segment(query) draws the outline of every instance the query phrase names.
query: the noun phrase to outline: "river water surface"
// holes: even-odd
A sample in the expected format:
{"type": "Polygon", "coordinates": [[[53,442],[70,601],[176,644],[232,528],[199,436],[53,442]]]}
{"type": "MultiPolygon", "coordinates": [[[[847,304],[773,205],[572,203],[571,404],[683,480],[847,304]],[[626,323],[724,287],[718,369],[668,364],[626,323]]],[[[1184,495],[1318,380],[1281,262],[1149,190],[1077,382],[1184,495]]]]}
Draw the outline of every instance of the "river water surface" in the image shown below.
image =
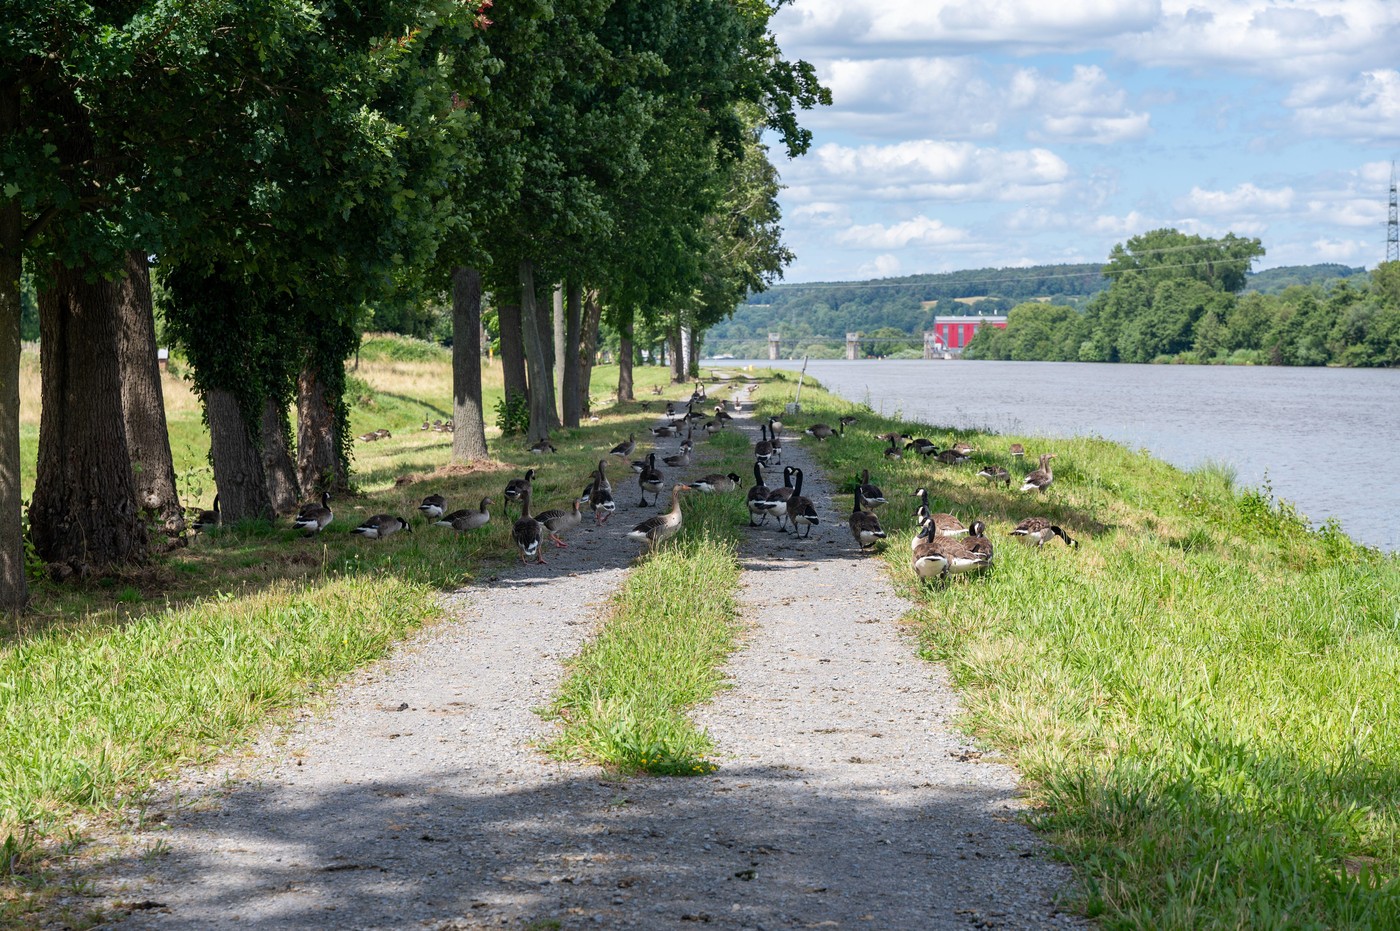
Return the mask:
{"type": "MultiPolygon", "coordinates": [[[[812,360],[807,372],[839,396],[920,422],[1035,436],[1097,435],[1144,449],[1186,470],[1210,460],[1233,465],[1241,485],[1258,486],[1267,478],[1277,496],[1293,501],[1315,524],[1334,516],[1354,539],[1391,551],[1400,550],[1400,370],[1261,367],[1171,366],[1068,363],[874,360],[857,362],[812,360]]],[[[761,362],[754,365],[798,370],[802,362],[761,362]]]]}

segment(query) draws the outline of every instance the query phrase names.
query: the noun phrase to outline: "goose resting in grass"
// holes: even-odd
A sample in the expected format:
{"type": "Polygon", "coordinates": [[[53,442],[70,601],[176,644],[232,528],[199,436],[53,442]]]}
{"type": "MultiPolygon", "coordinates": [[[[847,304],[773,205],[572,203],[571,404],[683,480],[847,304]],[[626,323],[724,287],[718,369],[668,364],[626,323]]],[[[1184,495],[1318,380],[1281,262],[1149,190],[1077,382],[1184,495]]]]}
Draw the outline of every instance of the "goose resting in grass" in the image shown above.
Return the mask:
{"type": "Polygon", "coordinates": [[[690,489],[688,485],[677,483],[672,488],[671,507],[668,512],[648,518],[638,524],[627,533],[627,537],[645,545],[648,551],[654,551],[658,545],[676,534],[682,527],[682,514],[680,502],[681,493],[690,489]]]}
{"type": "Polygon", "coordinates": [[[967,545],[965,541],[936,535],[932,524],[925,524],[913,548],[912,567],[915,574],[921,579],[944,578],[951,574],[959,574],[983,568],[989,564],[989,556],[967,545]]]}
{"type": "Polygon", "coordinates": [[[853,535],[861,550],[865,550],[886,537],[886,533],[881,527],[878,517],[873,513],[862,509],[863,500],[862,485],[855,489],[853,510],[847,522],[853,535]]]}
{"type": "Polygon", "coordinates": [[[992,465],[983,468],[978,472],[978,476],[986,479],[993,484],[1001,483],[1009,487],[1010,483],[1010,474],[1008,470],[1000,466],[992,465]]]}
{"type": "Polygon", "coordinates": [[[1025,454],[1025,450],[1023,444],[1019,443],[1014,443],[1010,445],[1010,455],[1014,458],[1023,458],[1025,454]]]}
{"type": "Polygon", "coordinates": [[[1031,517],[1023,520],[1019,523],[1009,532],[1010,536],[1020,537],[1023,541],[1034,542],[1038,548],[1058,536],[1062,538],[1067,546],[1071,548],[1078,548],[1079,542],[1072,538],[1060,527],[1051,523],[1048,519],[1040,517],[1031,517]]]}
{"type": "Polygon", "coordinates": [[[197,532],[203,532],[221,526],[220,499],[217,493],[213,503],[213,509],[200,511],[198,515],[191,524],[192,529],[197,532]]]}
{"type": "MultiPolygon", "coordinates": [[[[932,526],[934,535],[940,537],[954,538],[966,535],[968,530],[955,515],[944,512],[932,513],[929,504],[929,494],[925,488],[920,488],[913,494],[922,501],[916,513],[916,522],[921,528],[932,526]]],[[[917,546],[917,536],[912,544],[917,546]]]]}
{"type": "Polygon", "coordinates": [[[327,492],[322,492],[321,505],[310,505],[304,506],[293,523],[294,528],[304,530],[308,536],[318,533],[333,521],[333,513],[329,506],[331,495],[327,492]]]}
{"type": "Polygon", "coordinates": [[[352,535],[357,535],[372,539],[384,539],[402,530],[411,533],[412,529],[406,519],[388,514],[378,514],[367,519],[351,531],[352,535]]]}
{"type": "Polygon", "coordinates": [[[436,521],[436,526],[446,526],[458,532],[462,532],[486,526],[490,520],[489,506],[493,503],[493,499],[488,496],[481,499],[478,510],[463,510],[455,511],[436,521]]]}
{"type": "Polygon", "coordinates": [[[1054,477],[1050,464],[1050,460],[1056,457],[1053,453],[1045,453],[1040,456],[1040,467],[1027,475],[1020,491],[1046,491],[1053,481],[1054,477]]]}
{"type": "Polygon", "coordinates": [[[437,494],[432,494],[424,498],[418,507],[418,509],[426,519],[433,520],[442,517],[446,509],[446,502],[444,496],[437,494]]]}

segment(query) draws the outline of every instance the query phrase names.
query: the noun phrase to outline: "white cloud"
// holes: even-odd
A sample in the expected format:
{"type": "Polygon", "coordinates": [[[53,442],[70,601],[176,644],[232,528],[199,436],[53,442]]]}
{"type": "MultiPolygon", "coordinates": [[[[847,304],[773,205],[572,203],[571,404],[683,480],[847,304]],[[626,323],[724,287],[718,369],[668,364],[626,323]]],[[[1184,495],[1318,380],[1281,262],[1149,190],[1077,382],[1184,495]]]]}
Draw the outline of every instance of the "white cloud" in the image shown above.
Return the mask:
{"type": "Polygon", "coordinates": [[[1400,71],[1391,69],[1363,72],[1348,79],[1322,77],[1298,84],[1284,101],[1286,105],[1294,108],[1294,123],[1303,131],[1310,135],[1348,138],[1362,140],[1400,140],[1400,71]]]}
{"type": "Polygon", "coordinates": [[[903,265],[898,258],[889,254],[883,254],[878,256],[873,260],[860,266],[857,270],[856,274],[861,277],[874,278],[886,278],[896,276],[900,271],[903,265]]]}
{"type": "Polygon", "coordinates": [[[883,146],[873,145],[854,147],[832,144],[820,146],[803,159],[790,164],[785,173],[795,179],[794,185],[814,195],[836,193],[844,196],[825,196],[821,199],[838,201],[857,196],[885,200],[927,200],[960,201],[977,199],[1012,200],[1058,198],[1071,173],[1067,162],[1045,148],[1006,151],[959,142],[912,140],[883,146]]]}
{"type": "Polygon", "coordinates": [[[1374,257],[1377,250],[1377,244],[1373,242],[1360,242],[1353,240],[1337,240],[1322,238],[1311,243],[1314,262],[1363,262],[1374,257]]]}
{"type": "Polygon", "coordinates": [[[1156,221],[1150,220],[1137,211],[1132,211],[1123,216],[1103,215],[1095,217],[1089,227],[1095,232],[1110,234],[1114,236],[1130,237],[1161,226],[1156,221]]]}
{"type": "Polygon", "coordinates": [[[1189,195],[1177,202],[1177,210],[1215,216],[1234,216],[1284,212],[1291,209],[1294,199],[1294,190],[1290,187],[1273,190],[1262,189],[1251,183],[1247,182],[1239,185],[1232,191],[1212,191],[1193,186],[1189,195]]]}
{"type": "Polygon", "coordinates": [[[794,219],[805,220],[807,225],[818,228],[831,228],[846,227],[850,225],[851,219],[847,206],[839,203],[823,202],[811,202],[794,208],[788,215],[794,219]]]}
{"type": "Polygon", "coordinates": [[[910,245],[943,246],[967,239],[965,231],[944,225],[941,221],[921,215],[912,219],[887,226],[878,223],[853,226],[837,235],[836,242],[857,248],[878,249],[901,249],[910,245]]]}

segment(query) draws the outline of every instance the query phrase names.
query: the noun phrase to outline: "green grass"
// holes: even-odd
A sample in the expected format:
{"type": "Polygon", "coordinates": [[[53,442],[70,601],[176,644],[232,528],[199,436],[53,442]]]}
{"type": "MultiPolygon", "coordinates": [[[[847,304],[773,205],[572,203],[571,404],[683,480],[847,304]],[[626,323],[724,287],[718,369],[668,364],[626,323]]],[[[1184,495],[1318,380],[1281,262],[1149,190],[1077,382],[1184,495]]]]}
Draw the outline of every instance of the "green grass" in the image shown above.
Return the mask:
{"type": "Polygon", "coordinates": [[[1400,647],[1400,559],[1360,547],[1329,525],[1316,530],[1266,489],[1235,489],[1231,471],[1213,465],[1188,473],[1106,441],[997,436],[889,421],[809,387],[791,434],[809,422],[856,412],[861,422],[843,439],[812,445],[827,469],[844,478],[867,466],[892,502],[884,510],[889,571],[919,602],[911,617],[928,656],[947,664],[963,696],[965,724],[1016,762],[1028,779],[1036,808],[1033,821],[1048,832],[1078,873],[1077,906],[1111,928],[1400,927],[1400,647]],[[986,575],[921,587],[910,570],[911,492],[921,484],[966,523],[981,516],[997,546],[996,567],[986,575]],[[973,464],[958,467],[884,460],[872,435],[894,427],[944,442],[956,436],[980,448],[973,464]],[[1014,441],[1024,442],[1030,459],[1041,450],[1056,452],[1054,486],[1044,498],[989,487],[975,475],[980,462],[1006,465],[1018,479],[1024,470],[1006,452],[1014,441]],[[1038,551],[1004,536],[1015,521],[1036,514],[1052,518],[1083,543],[1077,552],[1057,541],[1038,551]]]}
{"type": "MultiPolygon", "coordinates": [[[[715,765],[706,758],[712,747],[709,737],[691,722],[686,711],[711,697],[723,684],[720,667],[735,647],[738,632],[736,595],[740,576],[737,548],[741,528],[746,521],[742,490],[724,495],[693,493],[682,496],[684,521],[681,533],[647,557],[630,573],[599,635],[569,662],[569,673],[550,712],[563,726],[550,750],[561,757],[587,759],[623,772],[647,772],[658,775],[698,775],[714,771],[715,765]]],[[[748,438],[731,430],[696,446],[702,456],[719,455],[696,466],[691,472],[741,472],[750,461],[748,438]]]]}

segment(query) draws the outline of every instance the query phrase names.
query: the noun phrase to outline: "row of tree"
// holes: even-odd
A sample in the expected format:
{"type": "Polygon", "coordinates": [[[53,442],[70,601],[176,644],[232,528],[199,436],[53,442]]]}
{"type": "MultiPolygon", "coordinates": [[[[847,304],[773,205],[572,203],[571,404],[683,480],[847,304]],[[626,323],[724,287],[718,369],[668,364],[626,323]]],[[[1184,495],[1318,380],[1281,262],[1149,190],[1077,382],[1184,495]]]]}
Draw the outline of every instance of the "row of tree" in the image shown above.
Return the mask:
{"type": "MultiPolygon", "coordinates": [[[[349,482],[345,366],[365,321],[450,293],[454,333],[455,458],[483,457],[479,340],[482,291],[496,294],[508,393],[529,398],[531,438],[579,421],[600,318],[607,314],[627,345],[635,325],[698,330],[777,276],[789,257],[779,238],[776,175],[759,136],[772,130],[793,157],[811,143],[796,112],[830,100],[808,63],[785,61],[767,25],[776,5],[763,0],[517,0],[493,9],[490,0],[213,0],[195,5],[148,0],[56,1],[0,9],[0,609],[27,601],[19,487],[18,388],[23,274],[38,291],[43,396],[38,473],[27,520],[34,550],[56,574],[87,573],[146,558],[150,526],[178,536],[181,522],[156,371],[152,291],[159,297],[167,331],[186,352],[211,433],[214,474],[226,520],[271,516],[305,496],[349,482]],[[556,399],[552,369],[558,365],[564,388],[556,399]],[[559,285],[558,314],[548,296],[559,285]]],[[[625,368],[619,393],[630,397],[630,371],[625,368]]]]}
{"type": "Polygon", "coordinates": [[[983,327],[966,350],[969,359],[1123,362],[1140,363],[1161,362],[1307,365],[1400,366],[1400,263],[1383,263],[1367,278],[1354,276],[1354,269],[1336,266],[1348,275],[1244,292],[1250,263],[1265,253],[1258,240],[1229,236],[1215,240],[1158,229],[1116,246],[1103,272],[1111,284],[1082,311],[1054,304],[1026,303],[1011,309],[1005,329],[983,327]]]}

